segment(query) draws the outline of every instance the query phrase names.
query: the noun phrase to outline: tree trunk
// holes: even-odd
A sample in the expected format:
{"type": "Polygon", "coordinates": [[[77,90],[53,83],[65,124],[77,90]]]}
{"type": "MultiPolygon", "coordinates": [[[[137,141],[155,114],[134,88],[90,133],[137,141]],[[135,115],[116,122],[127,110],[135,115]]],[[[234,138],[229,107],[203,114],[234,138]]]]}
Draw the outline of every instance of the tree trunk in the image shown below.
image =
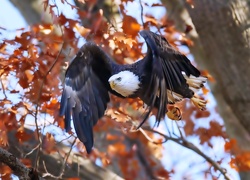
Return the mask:
{"type": "MultiPolygon", "coordinates": [[[[196,45],[191,49],[197,62],[202,64],[212,74],[216,81],[216,82],[212,84],[212,90],[218,104],[219,111],[224,120],[229,137],[236,139],[240,147],[245,151],[250,150],[250,146],[249,142],[250,138],[250,92],[250,83],[249,79],[250,75],[250,65],[249,67],[250,57],[249,37],[250,33],[249,26],[250,20],[249,1],[245,0],[193,0],[193,7],[188,3],[181,0],[174,1],[164,0],[167,6],[170,5],[175,9],[174,14],[176,20],[180,20],[182,23],[187,21],[190,16],[198,36],[192,36],[196,45]],[[198,48],[202,52],[200,53],[192,50],[198,48]],[[181,17],[186,13],[185,18],[181,17]]],[[[245,173],[240,173],[241,179],[250,179],[250,172],[243,172],[245,173]]]]}

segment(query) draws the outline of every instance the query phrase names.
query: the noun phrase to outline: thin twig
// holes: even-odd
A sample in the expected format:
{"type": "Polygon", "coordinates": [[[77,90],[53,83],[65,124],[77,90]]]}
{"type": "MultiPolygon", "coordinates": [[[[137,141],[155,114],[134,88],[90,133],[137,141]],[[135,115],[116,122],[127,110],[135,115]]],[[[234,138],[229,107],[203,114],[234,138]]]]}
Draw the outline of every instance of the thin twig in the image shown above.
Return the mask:
{"type": "Polygon", "coordinates": [[[66,158],[64,158],[63,164],[61,170],[61,174],[60,172],[59,178],[62,178],[63,175],[65,170],[65,167],[69,157],[75,143],[77,139],[76,136],[72,144],[71,145],[70,149],[66,156],[66,158]]]}
{"type": "Polygon", "coordinates": [[[143,6],[141,0],[139,0],[140,5],[141,9],[141,14],[140,18],[141,16],[141,21],[144,28],[144,26],[143,13],[143,6]]]}
{"type": "Polygon", "coordinates": [[[60,174],[57,176],[54,175],[48,172],[45,162],[43,160],[43,165],[46,173],[42,176],[44,177],[51,177],[55,179],[63,179],[63,177],[62,177],[64,173],[66,164],[70,155],[74,145],[77,139],[78,138],[75,138],[71,145],[70,149],[63,161],[63,162],[60,174]]]}
{"type": "Polygon", "coordinates": [[[145,130],[156,133],[164,137],[164,138],[172,141],[195,152],[201,156],[208,162],[217,170],[221,172],[221,173],[224,177],[226,180],[230,180],[231,178],[228,176],[227,171],[226,169],[220,166],[220,165],[205,154],[197,147],[192,143],[183,138],[176,138],[170,137],[160,132],[153,129],[151,129],[148,127],[143,129],[145,130]]]}
{"type": "Polygon", "coordinates": [[[43,166],[46,173],[43,174],[43,177],[51,177],[55,179],[58,179],[58,177],[53,175],[50,173],[48,171],[44,161],[43,162],[43,166]]]}
{"type": "Polygon", "coordinates": [[[69,136],[55,143],[58,144],[59,144],[68,139],[72,137],[73,136],[75,135],[71,134],[69,136]]]}
{"type": "Polygon", "coordinates": [[[162,144],[168,141],[168,139],[164,138],[165,140],[161,142],[157,142],[152,139],[152,138],[148,136],[146,132],[145,132],[143,128],[140,127],[139,130],[145,137],[146,139],[155,144],[162,144]]]}
{"type": "Polygon", "coordinates": [[[5,99],[7,99],[6,91],[5,90],[4,85],[2,81],[2,77],[1,79],[2,75],[1,74],[0,79],[0,80],[3,92],[5,99]]]}
{"type": "Polygon", "coordinates": [[[33,153],[35,150],[39,148],[40,143],[29,152],[25,154],[24,158],[25,158],[29,155],[33,153]]]}
{"type": "Polygon", "coordinates": [[[185,138],[184,137],[182,133],[181,130],[176,121],[175,122],[175,123],[177,127],[181,138],[185,138]]]}
{"type": "Polygon", "coordinates": [[[36,162],[35,166],[35,170],[36,170],[38,166],[38,162],[39,162],[38,160],[41,146],[42,142],[42,140],[40,136],[38,124],[38,119],[37,115],[38,117],[38,112],[40,105],[40,103],[39,102],[42,94],[42,90],[47,76],[51,71],[57,62],[59,58],[59,57],[62,52],[64,45],[65,42],[63,41],[61,48],[56,57],[54,61],[49,69],[46,73],[42,80],[38,95],[37,102],[36,101],[35,116],[35,120],[36,132],[38,137],[39,143],[39,145],[36,157],[35,162],[36,162]]]}

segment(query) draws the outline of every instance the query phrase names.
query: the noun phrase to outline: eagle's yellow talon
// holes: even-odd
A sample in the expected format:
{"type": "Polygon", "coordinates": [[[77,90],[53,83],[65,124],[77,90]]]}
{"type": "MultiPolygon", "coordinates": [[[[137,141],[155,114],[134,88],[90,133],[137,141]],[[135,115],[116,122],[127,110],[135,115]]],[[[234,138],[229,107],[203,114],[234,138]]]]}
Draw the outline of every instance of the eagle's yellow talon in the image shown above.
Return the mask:
{"type": "Polygon", "coordinates": [[[169,112],[168,110],[167,114],[168,118],[172,120],[177,120],[177,121],[181,120],[182,117],[180,109],[177,107],[172,108],[169,112]]]}
{"type": "Polygon", "coordinates": [[[198,108],[201,110],[205,110],[206,109],[206,105],[207,101],[203,100],[196,96],[193,96],[191,99],[192,103],[198,108]]]}

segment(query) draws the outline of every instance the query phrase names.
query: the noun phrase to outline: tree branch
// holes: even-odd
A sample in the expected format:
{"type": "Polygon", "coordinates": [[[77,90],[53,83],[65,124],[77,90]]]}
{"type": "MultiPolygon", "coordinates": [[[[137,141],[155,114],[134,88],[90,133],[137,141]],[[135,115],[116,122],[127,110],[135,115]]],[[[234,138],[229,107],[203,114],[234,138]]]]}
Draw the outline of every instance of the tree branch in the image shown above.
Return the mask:
{"type": "Polygon", "coordinates": [[[31,179],[32,176],[34,179],[38,179],[38,175],[31,169],[28,168],[17,158],[15,156],[4,149],[0,147],[0,162],[2,162],[11,168],[14,174],[19,177],[20,180],[24,180],[31,179]]]}
{"type": "Polygon", "coordinates": [[[160,132],[150,128],[151,127],[144,127],[144,130],[159,134],[160,135],[165,138],[166,142],[168,140],[170,140],[182,146],[195,152],[201,156],[208,162],[217,170],[221,172],[221,173],[224,177],[226,180],[230,180],[231,179],[228,175],[226,169],[222,167],[216,162],[210,158],[210,157],[205,154],[197,147],[192,143],[188,141],[184,138],[183,137],[175,138],[168,136],[160,132]]]}

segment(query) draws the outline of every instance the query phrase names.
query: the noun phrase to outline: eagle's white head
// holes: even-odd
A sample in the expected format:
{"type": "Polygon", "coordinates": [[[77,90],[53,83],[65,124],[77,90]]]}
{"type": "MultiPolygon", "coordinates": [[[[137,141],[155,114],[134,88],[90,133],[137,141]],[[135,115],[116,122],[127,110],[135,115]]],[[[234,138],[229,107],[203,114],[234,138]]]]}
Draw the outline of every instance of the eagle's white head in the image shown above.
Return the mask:
{"type": "Polygon", "coordinates": [[[125,70],[127,71],[122,71],[110,77],[108,81],[109,81],[110,87],[115,91],[125,97],[127,97],[135,93],[139,88],[140,83],[139,78],[139,77],[132,72],[125,70]]]}

